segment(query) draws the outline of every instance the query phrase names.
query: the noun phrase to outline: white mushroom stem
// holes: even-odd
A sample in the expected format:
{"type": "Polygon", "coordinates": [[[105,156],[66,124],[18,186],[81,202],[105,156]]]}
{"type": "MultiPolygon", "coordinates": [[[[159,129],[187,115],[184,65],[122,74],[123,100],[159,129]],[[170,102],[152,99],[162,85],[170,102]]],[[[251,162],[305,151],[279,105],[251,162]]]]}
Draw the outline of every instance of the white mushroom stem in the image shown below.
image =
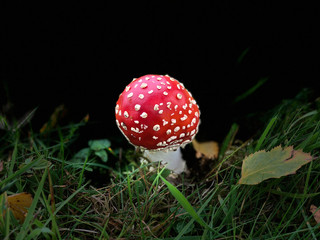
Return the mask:
{"type": "Polygon", "coordinates": [[[145,150],[144,155],[148,159],[153,162],[161,162],[161,164],[166,165],[166,168],[173,171],[175,173],[179,174],[185,171],[186,169],[186,163],[184,159],[182,158],[182,154],[180,148],[180,146],[177,150],[173,151],[163,152],[165,151],[151,151],[145,150]]]}

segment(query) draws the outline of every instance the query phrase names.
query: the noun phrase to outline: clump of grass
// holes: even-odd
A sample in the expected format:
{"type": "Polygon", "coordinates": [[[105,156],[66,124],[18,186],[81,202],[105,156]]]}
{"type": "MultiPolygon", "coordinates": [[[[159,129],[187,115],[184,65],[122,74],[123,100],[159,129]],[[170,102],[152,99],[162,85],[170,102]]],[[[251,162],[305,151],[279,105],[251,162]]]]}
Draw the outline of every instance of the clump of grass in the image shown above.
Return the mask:
{"type": "Polygon", "coordinates": [[[319,98],[313,102],[307,102],[309,92],[306,88],[298,94],[294,99],[285,100],[271,112],[272,115],[269,122],[264,131],[259,139],[255,149],[256,151],[260,149],[270,149],[278,145],[288,146],[293,145],[298,149],[302,149],[306,152],[311,152],[320,148],[319,135],[320,121],[319,123],[320,115],[319,98]]]}
{"type": "Polygon", "coordinates": [[[106,153],[96,153],[102,149],[95,148],[84,151],[87,155],[81,155],[81,148],[74,152],[69,148],[77,138],[81,137],[77,133],[83,122],[53,129],[45,133],[36,133],[30,129],[10,130],[2,131],[0,137],[0,188],[1,192],[0,205],[0,239],[7,239],[232,239],[320,239],[319,228],[309,210],[311,203],[320,207],[320,170],[319,155],[320,139],[319,132],[320,116],[317,102],[309,103],[299,96],[294,99],[285,101],[275,109],[266,121],[257,138],[243,142],[234,140],[238,125],[233,125],[223,145],[223,150],[215,167],[208,176],[203,176],[203,180],[196,181],[183,175],[175,177],[167,170],[155,163],[149,163],[143,160],[131,149],[124,149],[104,141],[106,153]],[[311,163],[301,168],[296,174],[277,179],[269,179],[256,186],[246,186],[237,184],[241,173],[241,166],[244,156],[260,149],[271,149],[280,144],[284,146],[292,145],[312,154],[315,158],[311,163]],[[2,214],[6,207],[4,192],[9,195],[14,193],[25,192],[32,193],[34,199],[23,224],[18,223],[11,214],[2,214]],[[100,187],[91,183],[89,173],[92,168],[102,168],[101,174],[106,175],[106,184],[100,187]],[[105,154],[115,159],[117,163],[112,165],[105,154]]]}

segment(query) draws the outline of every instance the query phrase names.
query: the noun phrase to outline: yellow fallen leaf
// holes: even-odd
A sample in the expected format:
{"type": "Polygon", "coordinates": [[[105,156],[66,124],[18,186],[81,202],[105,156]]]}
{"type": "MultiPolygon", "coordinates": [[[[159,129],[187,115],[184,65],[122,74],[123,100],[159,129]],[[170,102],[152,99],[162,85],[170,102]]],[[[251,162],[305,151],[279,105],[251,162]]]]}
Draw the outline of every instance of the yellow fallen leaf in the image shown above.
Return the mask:
{"type": "Polygon", "coordinates": [[[11,211],[16,219],[21,223],[23,223],[28,212],[28,208],[31,206],[33,199],[31,194],[24,192],[22,193],[18,193],[7,197],[8,209],[11,210],[11,211]]]}
{"type": "Polygon", "coordinates": [[[196,152],[196,157],[199,158],[204,157],[208,159],[214,159],[218,157],[219,149],[218,143],[214,141],[200,142],[202,143],[200,143],[194,139],[192,142],[193,144],[193,146],[196,152]]]}
{"type": "Polygon", "coordinates": [[[301,150],[294,150],[293,146],[289,146],[283,148],[279,145],[269,151],[261,150],[257,152],[253,153],[246,157],[243,161],[241,175],[239,182],[239,184],[255,185],[267,179],[274,178],[279,178],[291,174],[295,174],[297,170],[314,159],[309,153],[305,153],[301,150]]]}

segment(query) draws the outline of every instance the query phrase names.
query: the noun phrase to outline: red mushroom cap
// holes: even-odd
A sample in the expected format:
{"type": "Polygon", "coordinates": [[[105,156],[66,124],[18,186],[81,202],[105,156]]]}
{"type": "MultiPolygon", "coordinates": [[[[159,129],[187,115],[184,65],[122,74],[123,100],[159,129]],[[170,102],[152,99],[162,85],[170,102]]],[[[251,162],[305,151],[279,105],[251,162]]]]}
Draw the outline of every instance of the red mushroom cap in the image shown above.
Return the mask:
{"type": "Polygon", "coordinates": [[[158,150],[174,150],[191,142],[198,131],[200,119],[200,113],[199,108],[191,94],[184,86],[184,85],[168,75],[147,75],[134,79],[125,89],[120,95],[115,108],[116,122],[120,130],[126,137],[130,143],[141,148],[155,151],[158,150]]]}

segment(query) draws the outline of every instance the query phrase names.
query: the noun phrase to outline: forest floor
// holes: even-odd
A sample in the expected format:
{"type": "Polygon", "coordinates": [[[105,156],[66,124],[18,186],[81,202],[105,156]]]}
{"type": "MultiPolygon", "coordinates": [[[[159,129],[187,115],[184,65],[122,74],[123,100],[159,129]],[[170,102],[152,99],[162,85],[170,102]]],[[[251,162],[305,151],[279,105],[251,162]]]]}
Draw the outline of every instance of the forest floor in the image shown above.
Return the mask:
{"type": "MultiPolygon", "coordinates": [[[[237,139],[237,123],[232,125],[223,142],[219,143],[219,150],[213,159],[207,153],[196,151],[191,143],[183,151],[189,167],[186,173],[175,175],[157,163],[141,160],[141,153],[134,151],[133,146],[119,144],[120,140],[108,139],[91,139],[86,148],[76,149],[75,144],[81,136],[80,129],[85,127],[91,121],[85,118],[79,123],[60,125],[57,113],[53,113],[50,119],[39,132],[32,129],[32,120],[12,123],[3,115],[0,120],[0,208],[0,239],[178,239],[190,240],[203,239],[320,239],[320,212],[316,212],[320,205],[320,99],[309,99],[307,92],[302,91],[296,98],[283,101],[264,116],[260,129],[251,139],[237,139]],[[243,161],[251,154],[268,152],[281,145],[284,150],[291,148],[310,154],[312,160],[302,164],[295,172],[285,173],[279,178],[264,178],[255,183],[244,183],[243,161]]],[[[277,167],[265,162],[264,166],[277,169],[277,167]]]]}

